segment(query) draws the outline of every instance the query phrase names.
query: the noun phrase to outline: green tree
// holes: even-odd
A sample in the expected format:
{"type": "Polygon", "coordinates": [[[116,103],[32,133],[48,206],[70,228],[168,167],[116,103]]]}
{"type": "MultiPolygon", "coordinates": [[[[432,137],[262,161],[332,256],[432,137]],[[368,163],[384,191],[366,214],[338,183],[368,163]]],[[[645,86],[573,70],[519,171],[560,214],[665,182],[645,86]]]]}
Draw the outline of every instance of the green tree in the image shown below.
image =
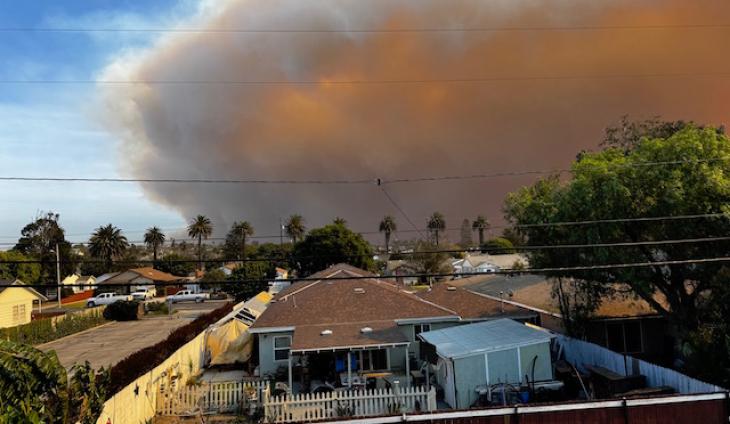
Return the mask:
{"type": "Polygon", "coordinates": [[[467,248],[471,247],[473,243],[472,238],[471,222],[467,219],[463,219],[460,231],[460,243],[459,243],[462,248],[467,248]]]}
{"type": "Polygon", "coordinates": [[[306,228],[304,224],[304,220],[302,216],[297,214],[294,214],[289,217],[285,225],[285,231],[287,235],[292,241],[294,243],[296,243],[302,239],[306,231],[306,228]]]}
{"type": "MultiPolygon", "coordinates": [[[[417,268],[419,273],[424,274],[442,274],[451,273],[452,269],[450,262],[450,256],[444,252],[440,252],[437,245],[427,242],[418,242],[415,247],[414,254],[410,256],[410,260],[417,268]]],[[[426,278],[422,278],[422,282],[428,282],[426,278]]]]}
{"type": "Polygon", "coordinates": [[[435,242],[435,246],[439,246],[439,234],[446,229],[446,222],[443,214],[439,212],[434,212],[428,220],[427,227],[431,234],[435,242]]]}
{"type": "Polygon", "coordinates": [[[335,217],[334,221],[333,219],[333,224],[338,225],[345,226],[345,227],[347,226],[347,222],[344,218],[340,217],[335,217]]]}
{"type": "Polygon", "coordinates": [[[488,229],[490,225],[488,220],[482,215],[478,215],[476,219],[472,222],[472,229],[478,232],[478,236],[479,246],[482,246],[484,243],[484,232],[488,229]]]}
{"type": "Polygon", "coordinates": [[[500,237],[496,237],[487,241],[481,248],[482,251],[493,255],[507,254],[511,254],[515,252],[514,246],[509,240],[500,237]]]}
{"type": "Polygon", "coordinates": [[[361,235],[353,232],[347,228],[339,225],[331,224],[321,228],[314,229],[299,243],[294,246],[293,255],[293,263],[302,276],[306,276],[338,263],[347,263],[366,270],[374,270],[373,252],[370,246],[361,235]]]}
{"type": "MultiPolygon", "coordinates": [[[[523,226],[527,224],[572,221],[586,221],[683,215],[727,213],[730,199],[730,140],[716,129],[687,125],[665,138],[644,138],[626,146],[610,145],[600,152],[580,154],[572,166],[572,179],[564,182],[555,176],[541,180],[508,196],[505,207],[507,220],[517,225],[529,245],[593,244],[598,243],[637,242],[726,236],[730,231],[730,221],[725,217],[676,221],[619,221],[579,226],[523,226]],[[645,165],[658,162],[663,165],[645,165]]],[[[633,293],[644,300],[674,325],[681,340],[699,326],[699,303],[708,295],[713,277],[724,267],[722,263],[702,263],[573,271],[549,272],[549,276],[571,278],[591,282],[583,287],[589,290],[600,290],[617,282],[627,283],[633,293]],[[655,294],[663,295],[667,303],[657,301],[655,294]]],[[[588,249],[547,249],[534,251],[531,256],[531,267],[585,266],[639,262],[686,260],[727,256],[730,243],[719,240],[715,242],[609,247],[595,247],[588,249]]]]}
{"type": "Polygon", "coordinates": [[[224,251],[226,256],[235,257],[239,259],[245,259],[246,255],[246,242],[247,238],[254,235],[254,227],[247,221],[242,221],[240,222],[235,222],[228,233],[225,240],[224,251]]]}
{"type": "Polygon", "coordinates": [[[156,264],[158,257],[158,251],[160,247],[164,244],[166,238],[163,232],[157,227],[153,226],[146,231],[144,235],[144,241],[148,249],[151,249],[153,252],[153,260],[156,264]]]}
{"type": "Polygon", "coordinates": [[[379,228],[379,232],[384,233],[385,249],[388,254],[390,251],[390,241],[392,232],[397,231],[397,225],[395,219],[391,215],[387,215],[380,221],[379,228]]]}
{"type": "Polygon", "coordinates": [[[9,280],[19,279],[27,284],[36,284],[39,282],[41,274],[41,268],[40,264],[34,263],[9,263],[5,261],[27,261],[32,259],[15,250],[9,250],[11,251],[0,252],[0,279],[9,280]]]}
{"type": "Polygon", "coordinates": [[[191,221],[188,227],[188,236],[193,239],[197,239],[197,248],[199,267],[198,269],[203,270],[203,261],[202,240],[208,238],[212,234],[213,228],[211,221],[209,218],[203,215],[199,215],[191,221]]]}
{"type": "Polygon", "coordinates": [[[235,298],[236,302],[245,301],[256,295],[262,291],[268,290],[268,279],[272,279],[274,275],[274,267],[270,264],[263,262],[245,262],[234,270],[232,274],[228,279],[232,283],[224,285],[224,290],[235,298]]]}
{"type": "Polygon", "coordinates": [[[93,257],[103,261],[105,272],[109,272],[113,267],[113,260],[121,256],[129,246],[127,239],[122,233],[120,229],[110,224],[97,228],[89,239],[89,252],[93,257]]]}
{"type": "Polygon", "coordinates": [[[71,245],[65,238],[65,232],[59,223],[60,215],[52,212],[40,215],[32,222],[26,225],[21,231],[21,236],[13,250],[20,252],[30,258],[42,261],[40,282],[56,282],[56,259],[55,248],[59,246],[59,255],[61,262],[61,275],[68,275],[75,271],[77,259],[72,251],[71,245]]]}
{"type": "Polygon", "coordinates": [[[195,267],[194,262],[195,258],[191,256],[179,253],[168,253],[161,258],[161,260],[156,263],[156,269],[177,276],[187,276],[191,274],[195,271],[195,267]]]}

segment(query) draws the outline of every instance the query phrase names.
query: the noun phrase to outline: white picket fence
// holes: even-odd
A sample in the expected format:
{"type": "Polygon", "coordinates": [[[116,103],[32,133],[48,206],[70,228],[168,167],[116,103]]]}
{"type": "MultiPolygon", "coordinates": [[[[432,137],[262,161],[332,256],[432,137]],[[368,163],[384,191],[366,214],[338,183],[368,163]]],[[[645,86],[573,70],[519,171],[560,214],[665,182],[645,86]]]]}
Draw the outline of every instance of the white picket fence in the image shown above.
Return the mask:
{"type": "Polygon", "coordinates": [[[268,393],[269,382],[261,380],[255,381],[231,381],[203,383],[199,385],[186,385],[173,392],[162,392],[158,394],[156,411],[157,415],[180,416],[191,415],[201,412],[205,414],[240,412],[245,407],[252,402],[260,403],[264,397],[264,393],[268,393]]]}
{"type": "Polygon", "coordinates": [[[433,387],[429,390],[424,387],[406,387],[391,389],[376,389],[357,391],[337,391],[326,393],[309,393],[279,396],[269,396],[265,392],[263,405],[267,422],[283,423],[321,420],[341,417],[372,416],[418,411],[436,411],[436,393],[433,387]]]}

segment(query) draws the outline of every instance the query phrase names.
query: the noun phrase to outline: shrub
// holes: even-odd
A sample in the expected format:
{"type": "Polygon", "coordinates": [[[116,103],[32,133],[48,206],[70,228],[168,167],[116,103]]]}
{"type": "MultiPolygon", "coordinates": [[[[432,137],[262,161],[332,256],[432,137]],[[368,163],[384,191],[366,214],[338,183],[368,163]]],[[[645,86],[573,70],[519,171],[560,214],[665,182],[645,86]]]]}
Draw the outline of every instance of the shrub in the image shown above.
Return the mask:
{"type": "Polygon", "coordinates": [[[139,313],[139,307],[140,303],[136,301],[126,301],[120,300],[108,305],[104,311],[104,316],[107,320],[124,321],[137,320],[139,313]]]}
{"type": "Polygon", "coordinates": [[[99,310],[95,310],[85,314],[77,313],[70,313],[63,317],[37,319],[27,324],[8,328],[0,329],[0,338],[26,344],[33,345],[41,344],[97,326],[106,322],[105,318],[99,310]]]}
{"type": "Polygon", "coordinates": [[[158,314],[165,315],[169,313],[169,309],[166,302],[149,302],[145,304],[148,312],[152,314],[158,314]]]}
{"type": "Polygon", "coordinates": [[[164,340],[154,345],[141,349],[122,360],[111,368],[111,382],[107,393],[110,397],[142,375],[153,369],[170,356],[181,347],[231,311],[233,306],[230,302],[223,306],[205,315],[198,317],[190,323],[176,329],[164,340]]]}
{"type": "Polygon", "coordinates": [[[508,239],[497,237],[487,241],[481,248],[482,252],[485,252],[493,255],[506,254],[510,254],[515,253],[514,245],[508,239]]]}

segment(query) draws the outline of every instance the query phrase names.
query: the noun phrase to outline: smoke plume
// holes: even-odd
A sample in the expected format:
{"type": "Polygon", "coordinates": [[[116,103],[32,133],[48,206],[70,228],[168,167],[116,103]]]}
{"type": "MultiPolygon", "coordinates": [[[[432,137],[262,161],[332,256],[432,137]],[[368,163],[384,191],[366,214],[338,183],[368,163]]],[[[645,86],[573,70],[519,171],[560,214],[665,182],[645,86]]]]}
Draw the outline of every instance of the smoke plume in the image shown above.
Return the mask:
{"type": "MultiPolygon", "coordinates": [[[[730,3],[725,1],[647,0],[589,1],[548,0],[316,0],[216,1],[216,10],[204,9],[183,26],[208,29],[319,30],[331,32],[183,33],[165,34],[149,50],[121,55],[105,69],[99,79],[155,81],[319,81],[310,85],[144,84],[129,86],[100,85],[106,123],[120,141],[122,169],[131,176],[149,178],[308,179],[381,179],[473,174],[566,167],[581,149],[596,149],[604,128],[628,113],[633,118],[661,117],[719,124],[728,119],[729,78],[706,76],[730,71],[730,56],[725,53],[730,29],[722,27],[666,28],[686,24],[724,24],[719,20],[730,15],[730,3]],[[646,28],[472,32],[361,32],[372,29],[578,27],[614,27],[618,26],[646,28]],[[475,78],[519,78],[484,82],[361,84],[331,84],[343,80],[420,80],[475,78]],[[705,74],[704,76],[644,77],[640,74],[705,74]],[[625,79],[607,76],[634,75],[625,79]]],[[[248,219],[260,234],[278,234],[279,219],[293,213],[303,214],[310,228],[344,216],[355,230],[372,231],[385,213],[395,215],[401,230],[411,227],[376,185],[186,185],[150,183],[142,185],[150,199],[175,208],[186,218],[200,213],[210,216],[220,234],[235,220],[248,219]]],[[[484,214],[498,222],[504,195],[536,177],[507,177],[484,180],[388,185],[385,189],[420,228],[433,210],[445,213],[448,227],[458,227],[463,218],[484,214]]]]}

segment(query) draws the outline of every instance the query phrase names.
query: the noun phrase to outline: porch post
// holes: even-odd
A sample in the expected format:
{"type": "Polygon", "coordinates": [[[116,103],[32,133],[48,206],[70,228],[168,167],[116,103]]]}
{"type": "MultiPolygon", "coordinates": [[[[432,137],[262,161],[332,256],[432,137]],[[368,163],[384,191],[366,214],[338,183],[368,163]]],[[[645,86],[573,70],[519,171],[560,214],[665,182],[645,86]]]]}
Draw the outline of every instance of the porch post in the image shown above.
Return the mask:
{"type": "Polygon", "coordinates": [[[347,368],[348,384],[348,388],[351,388],[352,384],[351,361],[351,351],[348,350],[346,353],[347,355],[347,368]]]}
{"type": "Polygon", "coordinates": [[[293,354],[290,350],[288,358],[288,381],[289,393],[292,394],[293,392],[293,385],[292,364],[292,358],[293,354]]]}
{"type": "Polygon", "coordinates": [[[406,375],[406,383],[407,387],[411,385],[410,382],[411,377],[410,373],[409,346],[410,345],[405,345],[405,359],[406,365],[405,363],[406,375]]]}

